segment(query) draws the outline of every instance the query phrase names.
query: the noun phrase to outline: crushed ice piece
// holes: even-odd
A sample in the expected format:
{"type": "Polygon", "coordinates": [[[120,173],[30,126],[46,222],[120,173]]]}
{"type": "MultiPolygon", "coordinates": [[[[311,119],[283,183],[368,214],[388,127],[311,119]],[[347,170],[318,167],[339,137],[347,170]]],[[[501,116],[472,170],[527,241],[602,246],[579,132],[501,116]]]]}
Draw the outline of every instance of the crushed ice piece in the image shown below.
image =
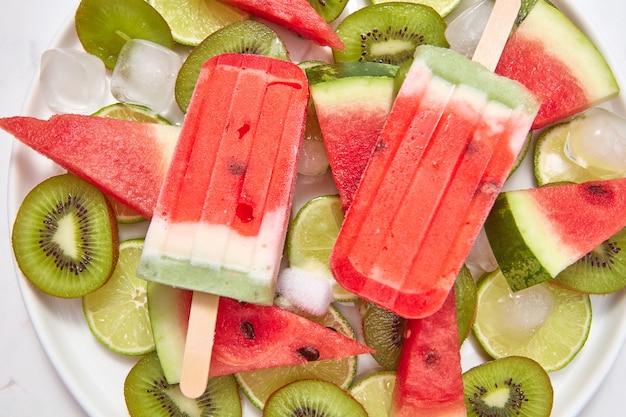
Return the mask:
{"type": "Polygon", "coordinates": [[[67,48],[53,48],[42,53],[39,78],[45,102],[54,111],[58,113],[67,113],[90,114],[97,110],[103,105],[106,98],[107,88],[106,70],[103,62],[97,57],[82,50],[67,48]]]}
{"type": "Polygon", "coordinates": [[[550,290],[542,285],[536,285],[516,292],[510,292],[506,300],[498,300],[503,304],[506,314],[502,314],[503,319],[502,328],[515,329],[515,337],[526,340],[536,332],[551,315],[555,303],[554,296],[550,290]]]}
{"type": "Polygon", "coordinates": [[[495,271],[498,267],[498,263],[493,253],[486,234],[485,230],[481,229],[466,259],[465,264],[471,272],[473,277],[478,277],[484,273],[495,271]]]}
{"type": "Polygon", "coordinates": [[[450,49],[454,50],[469,58],[471,58],[485,27],[492,10],[494,2],[493,0],[479,0],[451,20],[446,29],[445,35],[450,45],[450,49]]]}
{"type": "Polygon", "coordinates": [[[324,174],[328,170],[329,162],[325,147],[323,141],[312,139],[305,139],[302,142],[298,168],[298,172],[299,174],[312,176],[324,174]]]}
{"type": "Polygon", "coordinates": [[[320,316],[326,313],[333,299],[331,286],[331,282],[325,277],[295,268],[284,268],[280,273],[278,277],[277,288],[277,292],[284,298],[300,309],[316,316],[320,316]]]}
{"type": "Polygon", "coordinates": [[[161,45],[143,39],[131,39],[125,43],[120,52],[111,77],[111,93],[120,102],[142,105],[151,109],[155,114],[169,107],[174,100],[174,88],[177,75],[182,63],[181,57],[175,52],[161,45]]]}
{"type": "Polygon", "coordinates": [[[587,169],[600,178],[614,178],[626,175],[626,120],[612,112],[601,108],[593,108],[571,120],[569,124],[569,130],[564,149],[565,155],[573,162],[583,168],[587,169]]]}

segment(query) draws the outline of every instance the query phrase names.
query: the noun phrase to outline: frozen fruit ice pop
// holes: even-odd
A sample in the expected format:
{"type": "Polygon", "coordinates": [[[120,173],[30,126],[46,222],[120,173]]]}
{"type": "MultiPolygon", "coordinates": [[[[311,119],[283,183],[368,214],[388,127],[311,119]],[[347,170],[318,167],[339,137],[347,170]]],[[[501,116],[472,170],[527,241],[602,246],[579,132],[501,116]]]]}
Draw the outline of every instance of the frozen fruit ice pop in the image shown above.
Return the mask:
{"type": "Polygon", "coordinates": [[[148,230],[138,272],[148,280],[260,304],[272,304],[276,278],[281,259],[296,174],[298,154],[304,130],[308,97],[308,84],[303,71],[293,63],[262,56],[246,54],[224,54],[210,60],[203,66],[188,112],[148,230]]]}
{"type": "Polygon", "coordinates": [[[331,267],[337,281],[348,290],[408,318],[422,318],[430,315],[441,307],[486,216],[524,143],[538,108],[535,97],[518,83],[495,74],[480,63],[474,62],[451,50],[424,45],[417,48],[413,63],[399,92],[345,219],[331,257],[331,267]]]}

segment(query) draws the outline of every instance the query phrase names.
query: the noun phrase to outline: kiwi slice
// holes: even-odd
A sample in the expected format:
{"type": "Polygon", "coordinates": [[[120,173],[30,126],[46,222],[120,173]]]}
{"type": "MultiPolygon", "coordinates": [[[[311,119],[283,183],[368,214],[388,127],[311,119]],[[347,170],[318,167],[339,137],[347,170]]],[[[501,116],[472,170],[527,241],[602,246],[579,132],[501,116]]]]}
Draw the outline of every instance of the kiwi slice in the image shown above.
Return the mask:
{"type": "Polygon", "coordinates": [[[554,278],[557,283],[570,289],[590,294],[608,294],[620,290],[626,286],[626,249],[626,228],[624,228],[573,264],[568,267],[554,278]]]}
{"type": "Polygon", "coordinates": [[[404,333],[407,320],[386,309],[370,302],[364,302],[361,306],[360,311],[363,324],[363,333],[365,344],[370,347],[376,350],[372,355],[376,362],[387,371],[394,371],[397,369],[399,358],[404,340],[404,333]]]}
{"type": "Polygon", "coordinates": [[[329,23],[338,18],[345,8],[349,0],[307,0],[309,4],[313,7],[324,20],[329,23]]]}
{"type": "Polygon", "coordinates": [[[178,384],[168,384],[165,378],[156,352],[152,352],[140,359],[131,369],[124,382],[124,396],[128,411],[131,417],[174,417],[197,416],[230,417],[241,417],[242,409],[237,385],[233,375],[221,376],[209,378],[205,392],[198,399],[189,399],[182,394],[178,384]]]}
{"type": "Polygon", "coordinates": [[[454,286],[459,338],[460,345],[466,339],[470,332],[475,319],[477,308],[477,287],[473,277],[469,269],[464,264],[458,275],[454,286]]]}
{"type": "Polygon", "coordinates": [[[526,357],[510,356],[479,365],[467,371],[463,375],[464,393],[468,417],[476,417],[489,416],[498,417],[502,416],[531,417],[549,417],[551,412],[553,403],[553,388],[549,377],[545,370],[535,361],[526,357]]]}
{"type": "Polygon", "coordinates": [[[168,48],[173,48],[174,43],[169,25],[157,11],[145,0],[82,0],[75,13],[75,26],[78,38],[84,49],[88,52],[100,58],[108,69],[114,69],[120,50],[129,39],[142,39],[154,42],[168,48]]]}
{"type": "Polygon", "coordinates": [[[113,210],[109,202],[100,190],[83,180],[71,174],[62,174],[47,179],[35,186],[26,196],[19,209],[13,226],[12,237],[12,245],[17,263],[25,277],[36,287],[50,295],[63,298],[77,298],[95,290],[107,282],[115,267],[118,255],[118,230],[113,210]]]}
{"type": "Polygon", "coordinates": [[[329,417],[367,417],[368,415],[362,405],[347,392],[336,385],[332,383],[320,380],[299,380],[283,387],[273,393],[267,401],[264,409],[263,416],[268,417],[320,416],[329,417]]]}
{"type": "Polygon", "coordinates": [[[338,62],[347,61],[364,61],[385,63],[399,65],[405,61],[413,58],[415,50],[420,44],[429,44],[442,47],[450,47],[445,37],[446,23],[440,15],[432,8],[421,4],[414,3],[393,2],[369,5],[347,16],[337,27],[336,32],[345,45],[345,50],[333,50],[334,59],[338,62]]]}
{"type": "Polygon", "coordinates": [[[182,112],[186,111],[203,64],[212,57],[224,53],[245,53],[269,56],[277,59],[290,60],[289,55],[284,43],[276,32],[260,22],[249,20],[234,23],[216,31],[206,38],[192,50],[180,69],[175,84],[175,99],[182,112]]]}

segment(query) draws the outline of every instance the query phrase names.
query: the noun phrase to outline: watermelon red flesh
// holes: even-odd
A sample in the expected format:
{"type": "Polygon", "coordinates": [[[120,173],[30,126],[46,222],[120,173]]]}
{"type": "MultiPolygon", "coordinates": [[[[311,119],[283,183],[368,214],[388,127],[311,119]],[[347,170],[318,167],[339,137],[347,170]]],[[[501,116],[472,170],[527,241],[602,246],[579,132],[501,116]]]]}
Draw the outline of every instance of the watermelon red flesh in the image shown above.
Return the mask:
{"type": "Polygon", "coordinates": [[[29,117],[18,116],[0,119],[0,127],[36,151],[47,157],[69,171],[91,183],[148,218],[152,217],[157,198],[168,168],[180,130],[180,127],[158,124],[134,122],[91,116],[65,114],[52,116],[48,121],[29,117]]]}
{"type": "Polygon", "coordinates": [[[396,373],[396,382],[392,399],[392,415],[398,417],[414,417],[418,416],[439,417],[465,417],[467,412],[464,397],[461,363],[456,314],[454,291],[450,291],[441,308],[428,318],[407,320],[405,338],[396,373]]]}
{"type": "Polygon", "coordinates": [[[543,0],[539,0],[507,42],[495,71],[496,73],[518,81],[535,94],[542,103],[532,128],[537,129],[579,113],[593,105],[617,95],[619,88],[610,68],[600,53],[587,37],[560,11],[543,0]]]}
{"type": "Polygon", "coordinates": [[[344,44],[328,24],[306,0],[219,0],[225,3],[229,4],[254,15],[287,28],[305,38],[313,41],[321,45],[341,50],[345,48],[344,44]]]}
{"type": "MultiPolygon", "coordinates": [[[[210,374],[216,376],[280,366],[288,366],[306,363],[315,356],[316,351],[319,356],[316,360],[338,359],[373,352],[370,348],[333,330],[276,306],[260,306],[236,301],[222,296],[219,303],[210,374]]],[[[179,380],[190,308],[192,291],[170,287],[160,284],[150,283],[148,297],[151,306],[150,312],[155,332],[156,349],[169,383],[178,383],[179,380]]]]}

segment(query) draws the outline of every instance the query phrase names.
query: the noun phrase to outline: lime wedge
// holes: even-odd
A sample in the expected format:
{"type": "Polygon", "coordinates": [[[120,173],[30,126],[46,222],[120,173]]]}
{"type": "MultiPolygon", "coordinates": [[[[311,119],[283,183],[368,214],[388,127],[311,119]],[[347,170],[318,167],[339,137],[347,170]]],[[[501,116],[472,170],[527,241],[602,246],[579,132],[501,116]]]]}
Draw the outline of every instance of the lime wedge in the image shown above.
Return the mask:
{"type": "Polygon", "coordinates": [[[356,296],[342,288],[334,279],[329,266],[329,257],[336,240],[344,218],[340,199],[338,195],[325,195],[313,199],[307,202],[298,212],[290,225],[287,237],[287,254],[291,268],[296,268],[325,277],[332,281],[332,289],[335,301],[354,301],[356,296]]]}
{"type": "Polygon", "coordinates": [[[248,18],[248,14],[234,7],[221,2],[217,0],[149,0],[149,2],[163,17],[170,27],[174,41],[180,44],[194,46],[198,44],[209,35],[219,29],[233,23],[244,20],[248,18]]]}
{"type": "MultiPolygon", "coordinates": [[[[272,393],[291,382],[307,379],[319,379],[334,383],[344,389],[350,386],[356,375],[357,357],[350,357],[337,360],[330,360],[306,363],[301,365],[270,368],[234,374],[242,391],[254,406],[260,409],[264,408],[265,403],[272,393]]],[[[344,316],[335,307],[331,306],[328,313],[320,318],[311,318],[312,320],[334,329],[342,334],[354,338],[354,331],[344,316]]]]}
{"type": "Polygon", "coordinates": [[[355,384],[349,389],[349,393],[359,402],[363,405],[369,417],[388,417],[391,409],[393,391],[395,386],[396,376],[395,372],[391,371],[381,371],[370,374],[366,377],[355,384]]]}
{"type": "Polygon", "coordinates": [[[413,3],[421,4],[432,7],[436,11],[440,14],[441,17],[445,17],[451,13],[460,3],[461,0],[371,0],[372,4],[384,3],[393,2],[400,2],[398,1],[413,3]]]}
{"type": "Polygon", "coordinates": [[[114,352],[126,355],[141,355],[154,350],[154,342],[147,307],[147,282],[137,277],[136,271],[143,245],[143,239],[134,239],[120,242],[119,256],[115,270],[107,283],[95,291],[83,296],[82,303],[84,315],[92,333],[101,343],[114,352]]]}
{"type": "Polygon", "coordinates": [[[549,281],[512,293],[504,276],[499,270],[481,276],[478,283],[478,307],[473,330],[477,339],[488,354],[494,358],[502,358],[508,356],[523,356],[535,360],[548,372],[559,370],[568,364],[578,353],[586,341],[590,329],[592,313],[589,295],[563,288],[549,281]]]}

